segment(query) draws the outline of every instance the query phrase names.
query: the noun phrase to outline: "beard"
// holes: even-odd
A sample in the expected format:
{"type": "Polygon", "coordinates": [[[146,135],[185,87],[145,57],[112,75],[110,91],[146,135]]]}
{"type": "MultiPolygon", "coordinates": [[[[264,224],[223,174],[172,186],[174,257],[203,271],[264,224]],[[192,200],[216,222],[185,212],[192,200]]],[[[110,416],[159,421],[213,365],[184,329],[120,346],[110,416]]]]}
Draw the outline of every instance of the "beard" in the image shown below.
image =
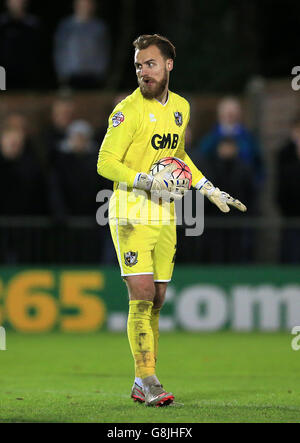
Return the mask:
{"type": "Polygon", "coordinates": [[[165,72],[164,76],[162,80],[158,82],[153,79],[150,78],[148,79],[155,83],[151,86],[153,87],[147,85],[142,79],[138,79],[138,83],[140,88],[140,90],[144,98],[149,99],[155,99],[160,97],[163,93],[168,83],[168,77],[167,70],[165,70],[165,72]]]}

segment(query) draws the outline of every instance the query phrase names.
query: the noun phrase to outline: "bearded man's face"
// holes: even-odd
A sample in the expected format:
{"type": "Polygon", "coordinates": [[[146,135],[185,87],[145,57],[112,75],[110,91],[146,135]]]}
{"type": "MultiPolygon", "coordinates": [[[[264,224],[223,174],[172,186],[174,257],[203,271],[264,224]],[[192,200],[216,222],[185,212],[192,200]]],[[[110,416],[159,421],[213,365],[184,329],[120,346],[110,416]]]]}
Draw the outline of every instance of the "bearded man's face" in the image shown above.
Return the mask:
{"type": "Polygon", "coordinates": [[[167,68],[170,64],[170,60],[168,61],[163,57],[158,47],[153,45],[145,49],[141,50],[136,50],[135,57],[135,65],[138,82],[142,95],[147,99],[151,99],[160,97],[168,86],[169,78],[169,71],[167,68]]]}

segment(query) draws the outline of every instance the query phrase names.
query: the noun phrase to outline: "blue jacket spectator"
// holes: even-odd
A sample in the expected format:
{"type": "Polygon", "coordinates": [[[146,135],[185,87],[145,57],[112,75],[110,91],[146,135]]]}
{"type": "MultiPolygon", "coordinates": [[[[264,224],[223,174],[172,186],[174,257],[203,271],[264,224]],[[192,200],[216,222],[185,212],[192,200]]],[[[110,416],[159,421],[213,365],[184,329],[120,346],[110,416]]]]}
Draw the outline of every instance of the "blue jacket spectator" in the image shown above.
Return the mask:
{"type": "Polygon", "coordinates": [[[238,147],[238,156],[240,160],[252,167],[255,172],[256,181],[261,181],[264,175],[263,168],[263,163],[261,151],[258,143],[255,138],[241,122],[241,110],[239,102],[232,98],[225,98],[219,103],[218,110],[218,121],[212,131],[196,144],[193,155],[194,158],[205,157],[215,157],[219,142],[225,137],[230,137],[234,139],[238,147]]]}
{"type": "Polygon", "coordinates": [[[96,7],[94,0],[75,0],[74,5],[74,15],[67,18],[61,22],[55,34],[55,41],[54,54],[55,66],[59,81],[62,84],[81,89],[86,89],[101,86],[104,82],[109,64],[110,52],[110,39],[107,27],[104,21],[94,16],[96,7]]]}

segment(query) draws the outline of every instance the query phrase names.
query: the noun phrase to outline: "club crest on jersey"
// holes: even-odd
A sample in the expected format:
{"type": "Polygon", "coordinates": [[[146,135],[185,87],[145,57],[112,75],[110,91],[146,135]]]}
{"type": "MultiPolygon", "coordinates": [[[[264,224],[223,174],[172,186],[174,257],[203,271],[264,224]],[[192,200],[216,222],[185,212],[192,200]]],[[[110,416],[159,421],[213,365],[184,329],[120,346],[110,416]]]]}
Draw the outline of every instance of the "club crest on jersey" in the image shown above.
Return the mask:
{"type": "Polygon", "coordinates": [[[113,125],[113,127],[116,127],[120,125],[125,119],[125,118],[122,112],[117,112],[117,113],[113,115],[112,119],[113,125]]]}
{"type": "Polygon", "coordinates": [[[183,118],[181,113],[179,112],[174,112],[175,120],[175,122],[177,126],[181,126],[183,123],[183,118]]]}
{"type": "Polygon", "coordinates": [[[124,253],[125,265],[131,267],[135,265],[138,261],[137,259],[138,257],[138,252],[129,251],[129,252],[124,253]]]}

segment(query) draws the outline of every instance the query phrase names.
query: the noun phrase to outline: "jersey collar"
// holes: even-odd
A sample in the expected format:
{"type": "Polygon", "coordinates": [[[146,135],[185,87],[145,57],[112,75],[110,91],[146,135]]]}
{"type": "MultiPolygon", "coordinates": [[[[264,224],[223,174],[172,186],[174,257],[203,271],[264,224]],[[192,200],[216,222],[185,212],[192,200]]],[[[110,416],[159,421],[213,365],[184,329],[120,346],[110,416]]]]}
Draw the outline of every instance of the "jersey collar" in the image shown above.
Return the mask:
{"type": "Polygon", "coordinates": [[[157,101],[161,106],[165,107],[168,103],[170,98],[170,93],[168,90],[168,96],[166,101],[165,104],[163,104],[159,101],[156,99],[153,100],[157,101]]]}

